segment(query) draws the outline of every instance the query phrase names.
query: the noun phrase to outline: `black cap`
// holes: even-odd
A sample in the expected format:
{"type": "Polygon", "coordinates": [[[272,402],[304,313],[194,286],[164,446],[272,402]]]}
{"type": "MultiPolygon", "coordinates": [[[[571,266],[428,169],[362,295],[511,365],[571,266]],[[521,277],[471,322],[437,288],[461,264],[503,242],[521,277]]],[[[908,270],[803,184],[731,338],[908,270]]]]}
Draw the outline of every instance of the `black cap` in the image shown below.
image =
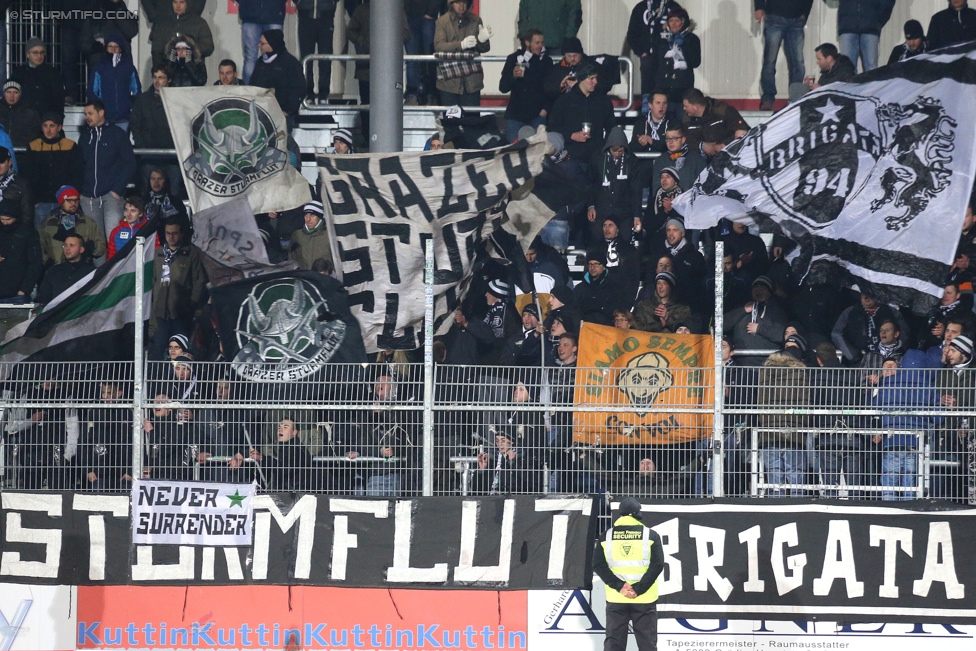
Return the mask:
{"type": "Polygon", "coordinates": [[[573,37],[568,37],[563,40],[562,47],[563,54],[573,53],[578,54],[583,54],[584,52],[580,39],[573,37]]]}
{"type": "Polygon", "coordinates": [[[641,520],[641,503],[632,497],[628,497],[621,500],[618,509],[619,516],[631,516],[641,520]]]}
{"type": "Polygon", "coordinates": [[[908,20],[904,25],[904,33],[906,40],[924,38],[924,33],[923,28],[920,22],[916,20],[908,20]]]}

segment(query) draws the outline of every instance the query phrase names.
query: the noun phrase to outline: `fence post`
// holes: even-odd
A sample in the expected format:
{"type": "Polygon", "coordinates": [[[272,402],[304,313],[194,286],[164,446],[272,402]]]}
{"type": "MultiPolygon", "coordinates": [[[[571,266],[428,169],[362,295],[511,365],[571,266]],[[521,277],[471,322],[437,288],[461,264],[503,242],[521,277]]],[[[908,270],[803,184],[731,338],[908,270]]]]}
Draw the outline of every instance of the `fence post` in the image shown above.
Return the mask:
{"type": "Polygon", "coordinates": [[[425,306],[424,377],[423,426],[423,472],[422,495],[427,496],[433,496],[433,408],[434,382],[433,350],[434,298],[433,288],[434,280],[434,246],[432,238],[426,241],[425,256],[425,306]]]}
{"type": "Polygon", "coordinates": [[[724,367],[722,359],[722,337],[724,329],[724,242],[720,240],[715,243],[714,324],[714,391],[712,446],[712,497],[724,497],[724,421],[723,417],[724,397],[724,367]]]}
{"type": "Polygon", "coordinates": [[[132,445],[132,479],[136,480],[142,477],[143,442],[142,429],[144,398],[144,358],[143,354],[144,346],[144,295],[145,273],[145,251],[146,241],[144,237],[137,237],[135,248],[134,321],[133,380],[133,409],[132,416],[133,420],[132,445]]]}

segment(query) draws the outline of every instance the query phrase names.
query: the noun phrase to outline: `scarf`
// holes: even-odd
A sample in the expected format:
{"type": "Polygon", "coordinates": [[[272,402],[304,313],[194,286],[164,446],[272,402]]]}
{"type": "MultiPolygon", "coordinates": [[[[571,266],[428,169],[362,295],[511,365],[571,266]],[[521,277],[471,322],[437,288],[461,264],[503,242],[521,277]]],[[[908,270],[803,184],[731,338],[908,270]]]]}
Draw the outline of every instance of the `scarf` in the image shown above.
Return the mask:
{"type": "Polygon", "coordinates": [[[677,151],[670,154],[670,158],[675,164],[675,168],[680,171],[685,163],[685,157],[688,152],[688,146],[686,143],[681,149],[677,151]]]}
{"type": "Polygon", "coordinates": [[[614,158],[607,148],[604,161],[603,179],[602,184],[603,187],[609,187],[614,180],[627,180],[629,177],[629,171],[627,167],[627,161],[626,152],[618,159],[614,158]]]}
{"type": "Polygon", "coordinates": [[[886,360],[899,352],[902,347],[901,341],[897,340],[894,344],[886,345],[879,341],[878,346],[878,352],[882,359],[886,360]]]}
{"type": "Polygon", "coordinates": [[[668,36],[668,45],[669,49],[664,58],[667,59],[672,59],[674,70],[684,70],[688,69],[682,49],[684,40],[684,30],[676,34],[673,33],[668,36]]]}
{"type": "Polygon", "coordinates": [[[763,318],[765,311],[766,307],[765,303],[755,302],[750,317],[750,323],[757,323],[759,319],[763,318]]]}
{"type": "Polygon", "coordinates": [[[663,199],[668,198],[675,199],[682,191],[680,187],[676,185],[675,187],[670,190],[665,190],[660,187],[655,195],[654,201],[655,211],[659,212],[663,211],[663,199]]]}
{"type": "Polygon", "coordinates": [[[877,332],[877,326],[874,321],[875,317],[879,313],[879,308],[877,308],[873,311],[865,311],[867,316],[867,336],[871,346],[877,346],[880,342],[879,336],[877,332]]]}
{"type": "Polygon", "coordinates": [[[490,307],[485,316],[484,321],[493,331],[495,338],[500,338],[504,337],[506,303],[504,300],[500,300],[490,307]]]}
{"type": "Polygon", "coordinates": [[[667,116],[663,117],[660,122],[656,123],[653,122],[652,114],[649,112],[646,119],[646,134],[654,141],[660,141],[664,140],[664,133],[668,124],[667,116]]]}
{"type": "Polygon", "coordinates": [[[666,23],[666,15],[665,10],[668,4],[667,0],[646,0],[647,8],[644,13],[643,17],[644,23],[648,28],[651,35],[653,36],[660,31],[662,26],[666,23]],[[658,6],[655,8],[654,4],[658,2],[658,6]]]}
{"type": "Polygon", "coordinates": [[[14,173],[9,173],[0,180],[0,201],[4,198],[5,191],[9,185],[14,181],[15,175],[14,173]]]}
{"type": "Polygon", "coordinates": [[[171,264],[180,249],[170,249],[168,243],[163,243],[163,252],[164,258],[162,266],[161,281],[161,285],[168,285],[170,282],[171,264]]]}
{"type": "Polygon", "coordinates": [[[120,53],[114,53],[112,56],[112,66],[117,68],[122,59],[122,54],[120,53]]]}
{"type": "Polygon", "coordinates": [[[74,229],[77,223],[77,214],[68,214],[61,212],[59,216],[59,221],[62,228],[66,231],[70,231],[74,229]]]}
{"type": "Polygon", "coordinates": [[[681,249],[688,243],[686,241],[683,237],[678,243],[672,247],[665,239],[665,246],[669,251],[672,257],[676,256],[681,249]]]}
{"type": "Polygon", "coordinates": [[[178,213],[172,202],[170,197],[166,192],[156,193],[150,190],[149,195],[149,204],[147,207],[147,215],[159,216],[162,218],[172,217],[178,213]],[[151,206],[155,207],[151,212],[149,208],[151,206]]]}
{"type": "Polygon", "coordinates": [[[607,246],[607,253],[606,251],[607,262],[606,266],[609,268],[619,266],[621,261],[617,246],[617,238],[606,240],[607,246]]]}
{"type": "Polygon", "coordinates": [[[944,317],[954,310],[960,305],[961,299],[958,299],[952,303],[948,305],[941,305],[937,306],[939,311],[940,315],[944,317]]]}
{"type": "Polygon", "coordinates": [[[271,53],[267,53],[262,55],[262,61],[269,64],[275,60],[278,54],[273,52],[271,53]]]}

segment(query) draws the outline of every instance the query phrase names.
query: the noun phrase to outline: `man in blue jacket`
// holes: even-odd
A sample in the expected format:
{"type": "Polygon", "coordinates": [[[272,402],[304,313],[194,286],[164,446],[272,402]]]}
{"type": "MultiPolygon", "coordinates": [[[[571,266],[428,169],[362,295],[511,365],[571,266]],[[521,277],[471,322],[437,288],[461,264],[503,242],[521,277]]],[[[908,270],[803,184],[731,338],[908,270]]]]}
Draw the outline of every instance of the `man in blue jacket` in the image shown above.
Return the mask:
{"type": "Polygon", "coordinates": [[[85,120],[88,127],[87,134],[83,131],[79,140],[85,164],[84,182],[82,188],[82,206],[84,213],[93,218],[101,227],[103,233],[110,232],[122,220],[124,208],[124,197],[136,163],[134,153],[128,135],[120,128],[106,121],[104,104],[98,100],[91,100],[85,106],[85,120]]]}
{"type": "Polygon", "coordinates": [[[286,0],[237,0],[242,32],[242,49],[244,58],[243,71],[243,79],[245,84],[249,83],[257,59],[260,55],[259,42],[262,33],[269,30],[283,30],[286,0]]]}
{"type": "Polygon", "coordinates": [[[856,67],[860,57],[862,73],[878,67],[878,57],[880,32],[890,18],[896,0],[840,0],[838,8],[838,28],[840,53],[848,57],[856,67]]]}

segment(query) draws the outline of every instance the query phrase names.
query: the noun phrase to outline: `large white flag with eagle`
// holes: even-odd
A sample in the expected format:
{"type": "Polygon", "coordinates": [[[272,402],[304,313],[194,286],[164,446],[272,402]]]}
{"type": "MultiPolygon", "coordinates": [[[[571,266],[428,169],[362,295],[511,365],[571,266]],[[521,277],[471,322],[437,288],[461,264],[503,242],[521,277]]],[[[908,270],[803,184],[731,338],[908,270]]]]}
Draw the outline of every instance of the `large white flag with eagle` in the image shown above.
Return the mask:
{"type": "Polygon", "coordinates": [[[757,225],[761,231],[782,234],[798,243],[791,260],[794,270],[812,281],[855,285],[884,301],[901,304],[923,313],[942,293],[942,282],[953,260],[976,170],[976,46],[969,44],[918,57],[857,76],[851,82],[826,85],[785,108],[716,155],[697,183],[674,203],[689,228],[708,228],[722,218],[757,225]]]}
{"type": "Polygon", "coordinates": [[[247,197],[253,214],[284,211],[302,206],[311,199],[308,183],[297,169],[289,164],[288,136],[284,116],[271,90],[247,86],[209,86],[197,88],[163,88],[161,93],[184,181],[193,210],[197,212],[239,197],[247,197]]]}

